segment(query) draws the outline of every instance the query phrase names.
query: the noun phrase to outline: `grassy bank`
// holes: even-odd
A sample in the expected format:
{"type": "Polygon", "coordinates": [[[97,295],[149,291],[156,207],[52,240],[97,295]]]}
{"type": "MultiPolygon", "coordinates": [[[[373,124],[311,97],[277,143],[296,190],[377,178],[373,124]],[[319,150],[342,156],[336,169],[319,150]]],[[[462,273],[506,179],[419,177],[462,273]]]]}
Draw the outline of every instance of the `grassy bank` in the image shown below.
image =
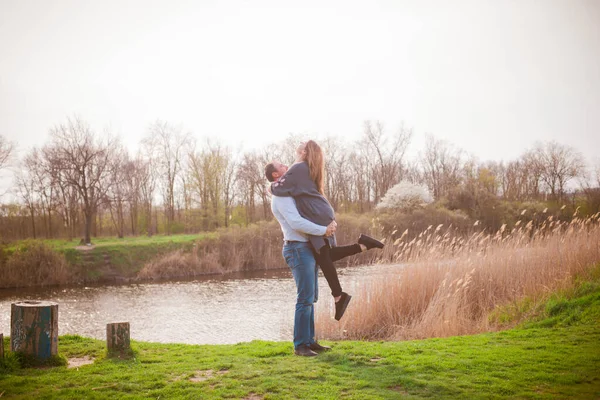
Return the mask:
{"type": "MultiPolygon", "coordinates": [[[[600,281],[582,283],[577,290],[557,294],[538,309],[536,314],[516,328],[508,331],[469,336],[399,342],[325,342],[333,347],[332,351],[311,359],[294,357],[289,343],[255,341],[236,345],[202,346],[134,342],[135,358],[127,361],[105,358],[104,342],[75,336],[60,337],[59,352],[69,359],[87,357],[94,359],[93,364],[73,368],[23,369],[14,366],[13,357],[10,353],[0,371],[0,397],[20,399],[41,398],[65,399],[80,398],[93,399],[116,398],[206,398],[266,399],[313,398],[330,399],[437,398],[523,398],[542,399],[565,398],[599,398],[600,391],[600,281]]],[[[511,313],[506,311],[505,318],[512,318],[511,313]]]]}
{"type": "Polygon", "coordinates": [[[95,238],[92,246],[79,246],[79,241],[53,240],[27,240],[6,244],[0,248],[0,287],[38,286],[103,281],[117,278],[126,280],[136,278],[139,271],[146,263],[176,251],[191,252],[196,243],[214,238],[216,234],[201,234],[197,235],[148,236],[129,237],[121,239],[113,238],[95,238]]]}
{"type": "MultiPolygon", "coordinates": [[[[276,221],[268,221],[245,227],[232,227],[215,232],[195,235],[147,236],[116,238],[93,238],[93,246],[79,246],[79,241],[51,240],[26,240],[0,246],[0,288],[5,287],[31,286],[110,281],[153,280],[193,277],[199,275],[286,267],[281,251],[282,241],[281,229],[276,221]]],[[[338,231],[338,243],[355,243],[360,233],[373,231],[372,222],[367,216],[339,216],[340,225],[345,226],[338,231]]],[[[370,252],[346,259],[341,265],[361,264],[373,262],[378,253],[370,252]]]]}

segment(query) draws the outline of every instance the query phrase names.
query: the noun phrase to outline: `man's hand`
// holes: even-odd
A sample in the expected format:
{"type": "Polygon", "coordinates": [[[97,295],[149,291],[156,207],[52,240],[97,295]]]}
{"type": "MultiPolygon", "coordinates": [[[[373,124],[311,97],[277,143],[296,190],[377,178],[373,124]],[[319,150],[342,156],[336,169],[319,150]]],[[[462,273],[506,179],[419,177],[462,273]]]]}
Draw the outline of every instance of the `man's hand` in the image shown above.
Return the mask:
{"type": "Polygon", "coordinates": [[[332,221],[327,227],[327,229],[325,235],[326,236],[331,236],[335,233],[337,226],[337,225],[336,221],[332,221]]]}

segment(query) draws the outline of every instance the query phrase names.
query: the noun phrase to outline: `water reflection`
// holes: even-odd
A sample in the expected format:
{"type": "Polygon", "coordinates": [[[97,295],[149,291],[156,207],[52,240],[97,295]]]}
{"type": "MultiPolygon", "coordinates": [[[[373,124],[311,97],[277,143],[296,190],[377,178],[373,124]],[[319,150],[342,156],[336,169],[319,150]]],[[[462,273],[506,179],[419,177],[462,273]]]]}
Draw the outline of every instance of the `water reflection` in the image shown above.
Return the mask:
{"type": "MultiPolygon", "coordinates": [[[[0,333],[10,334],[10,307],[12,302],[24,300],[50,300],[59,303],[59,334],[76,334],[105,340],[106,323],[130,321],[132,339],[155,342],[171,342],[195,344],[223,344],[243,342],[259,339],[266,340],[290,340],[292,335],[295,294],[295,286],[289,269],[232,274],[225,276],[213,276],[187,281],[135,284],[116,286],[99,286],[35,289],[0,290],[0,333]]],[[[369,277],[398,270],[399,266],[384,266],[379,265],[338,269],[343,287],[354,292],[369,277]]],[[[319,281],[320,298],[327,304],[330,300],[329,291],[325,279],[321,277],[319,281]]]]}

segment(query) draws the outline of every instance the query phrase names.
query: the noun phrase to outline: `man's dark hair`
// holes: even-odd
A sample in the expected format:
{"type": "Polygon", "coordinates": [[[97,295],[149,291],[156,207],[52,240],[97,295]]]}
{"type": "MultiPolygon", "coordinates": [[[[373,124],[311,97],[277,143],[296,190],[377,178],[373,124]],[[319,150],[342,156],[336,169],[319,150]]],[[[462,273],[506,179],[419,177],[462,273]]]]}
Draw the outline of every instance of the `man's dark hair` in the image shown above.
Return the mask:
{"type": "Polygon", "coordinates": [[[273,163],[271,162],[265,166],[265,175],[268,181],[270,182],[274,182],[275,179],[274,179],[272,174],[277,171],[273,163]]]}

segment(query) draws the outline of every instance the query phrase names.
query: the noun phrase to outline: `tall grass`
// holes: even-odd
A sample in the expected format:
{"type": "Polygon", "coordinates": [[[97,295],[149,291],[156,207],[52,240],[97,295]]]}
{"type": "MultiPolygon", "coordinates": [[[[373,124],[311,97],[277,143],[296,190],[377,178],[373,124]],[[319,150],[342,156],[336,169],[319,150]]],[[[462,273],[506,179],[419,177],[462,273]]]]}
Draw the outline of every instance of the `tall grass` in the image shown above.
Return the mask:
{"type": "Polygon", "coordinates": [[[468,236],[457,234],[453,227],[430,226],[410,241],[406,240],[407,232],[393,232],[380,262],[403,263],[397,274],[390,276],[380,276],[366,283],[356,294],[342,321],[338,323],[329,317],[330,310],[319,305],[317,316],[320,335],[332,339],[408,339],[471,334],[498,329],[498,325],[488,317],[495,308],[527,299],[535,303],[543,300],[548,293],[571,286],[577,276],[585,275],[600,259],[600,212],[584,219],[575,216],[569,224],[549,217],[536,227],[531,221],[524,225],[519,223],[510,232],[504,225],[496,233],[475,232],[468,236]]]}
{"type": "MultiPolygon", "coordinates": [[[[219,231],[216,238],[204,239],[197,242],[191,253],[178,250],[159,257],[145,264],[138,274],[138,278],[142,280],[163,279],[179,277],[191,277],[204,274],[234,272],[241,271],[286,268],[285,262],[282,256],[282,242],[283,238],[280,225],[275,221],[257,223],[246,228],[232,227],[219,231]]],[[[368,233],[372,231],[371,220],[365,216],[344,216],[338,218],[339,229],[337,239],[339,244],[345,244],[356,243],[360,233],[368,233]]],[[[371,263],[376,261],[376,252],[367,252],[346,259],[338,265],[351,265],[371,263]]]]}
{"type": "Polygon", "coordinates": [[[37,241],[24,241],[7,256],[3,251],[0,257],[0,288],[31,286],[37,286],[56,285],[68,283],[71,279],[71,272],[64,256],[54,250],[50,246],[43,242],[37,241]]]}

